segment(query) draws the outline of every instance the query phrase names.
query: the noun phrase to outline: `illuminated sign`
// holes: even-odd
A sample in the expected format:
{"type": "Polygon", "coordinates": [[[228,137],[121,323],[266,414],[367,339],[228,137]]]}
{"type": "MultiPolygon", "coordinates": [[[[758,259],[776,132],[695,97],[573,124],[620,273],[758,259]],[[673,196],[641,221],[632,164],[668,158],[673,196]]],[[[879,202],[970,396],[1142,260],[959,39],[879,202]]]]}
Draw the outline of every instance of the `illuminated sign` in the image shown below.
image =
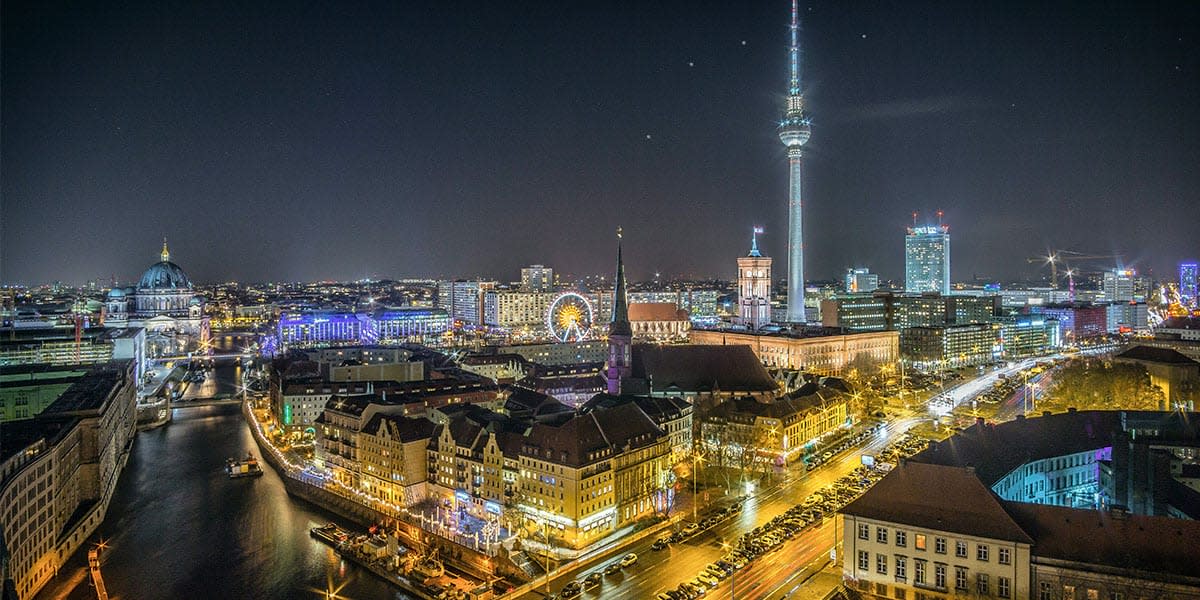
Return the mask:
{"type": "Polygon", "coordinates": [[[458,501],[465,502],[469,502],[470,498],[469,494],[463,490],[455,490],[455,497],[458,501]]]}
{"type": "Polygon", "coordinates": [[[485,503],[485,510],[490,513],[497,514],[501,514],[501,509],[499,505],[494,502],[489,501],[485,503]]]}

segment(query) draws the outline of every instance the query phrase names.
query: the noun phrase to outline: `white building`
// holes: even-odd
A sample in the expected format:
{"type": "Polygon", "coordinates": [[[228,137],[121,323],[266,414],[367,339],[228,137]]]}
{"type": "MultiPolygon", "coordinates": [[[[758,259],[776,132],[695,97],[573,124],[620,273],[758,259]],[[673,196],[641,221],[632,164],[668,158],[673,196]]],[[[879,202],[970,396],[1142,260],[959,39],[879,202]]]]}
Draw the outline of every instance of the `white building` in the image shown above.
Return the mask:
{"type": "Polygon", "coordinates": [[[193,285],[181,268],[170,260],[170,253],[164,240],[159,262],[152,265],[145,271],[136,287],[114,288],[108,292],[104,312],[104,326],[110,328],[144,328],[146,332],[146,353],[151,357],[171,356],[201,351],[208,342],[210,334],[209,318],[203,313],[205,299],[193,291],[193,285]]]}

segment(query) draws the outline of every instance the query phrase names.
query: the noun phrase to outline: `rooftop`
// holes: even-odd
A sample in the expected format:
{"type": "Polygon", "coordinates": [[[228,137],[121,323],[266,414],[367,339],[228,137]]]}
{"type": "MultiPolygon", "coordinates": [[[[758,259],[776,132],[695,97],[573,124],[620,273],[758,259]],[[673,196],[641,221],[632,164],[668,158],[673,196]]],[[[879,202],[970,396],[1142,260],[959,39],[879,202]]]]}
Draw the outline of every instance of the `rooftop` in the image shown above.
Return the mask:
{"type": "Polygon", "coordinates": [[[632,378],[644,380],[653,391],[704,392],[716,391],[741,392],[772,392],[779,389],[775,382],[749,346],[741,345],[680,345],[664,346],[640,344],[633,347],[632,366],[632,378]]]}
{"type": "Polygon", "coordinates": [[[916,527],[1028,544],[1034,541],[1006,512],[999,498],[981,482],[972,469],[903,461],[898,466],[864,494],[843,507],[841,513],[865,518],[909,525],[916,527]]]}
{"type": "Polygon", "coordinates": [[[1188,365],[1200,367],[1200,363],[1172,349],[1155,347],[1143,345],[1136,345],[1115,355],[1115,358],[1127,359],[1158,363],[1180,365],[1188,365]]]}
{"type": "Polygon", "coordinates": [[[1004,501],[1002,506],[1020,528],[1034,540],[1033,554],[1035,558],[1045,558],[1191,577],[1200,577],[1195,544],[1200,537],[1200,522],[1166,517],[1133,515],[1117,512],[1075,509],[1064,507],[1004,501]]]}

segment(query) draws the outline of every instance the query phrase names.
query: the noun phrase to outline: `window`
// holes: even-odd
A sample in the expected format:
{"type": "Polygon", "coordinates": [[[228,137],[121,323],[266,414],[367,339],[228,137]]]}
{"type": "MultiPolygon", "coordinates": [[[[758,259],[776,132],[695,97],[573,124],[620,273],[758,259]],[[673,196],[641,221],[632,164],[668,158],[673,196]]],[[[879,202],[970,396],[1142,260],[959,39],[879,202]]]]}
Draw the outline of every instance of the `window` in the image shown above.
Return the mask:
{"type": "Polygon", "coordinates": [[[1099,593],[1097,589],[1088,588],[1086,591],[1086,596],[1087,600],[1099,600],[1099,593]]]}
{"type": "Polygon", "coordinates": [[[955,589],[961,591],[967,591],[967,569],[964,567],[955,567],[955,589]]]}
{"type": "Polygon", "coordinates": [[[903,581],[907,578],[906,571],[906,557],[897,555],[895,558],[895,577],[897,581],[903,581]]]}
{"type": "Polygon", "coordinates": [[[888,540],[888,536],[887,529],[882,527],[876,527],[876,538],[877,542],[882,544],[886,544],[888,540]]]}
{"type": "Polygon", "coordinates": [[[977,547],[977,560],[982,561],[989,561],[989,546],[980,543],[977,547]]]}
{"type": "Polygon", "coordinates": [[[858,539],[865,540],[869,540],[869,525],[865,524],[859,524],[858,529],[858,539]]]}
{"type": "Polygon", "coordinates": [[[956,541],[956,557],[963,558],[967,558],[967,543],[963,541],[956,541]]]}
{"type": "Polygon", "coordinates": [[[897,586],[894,590],[894,597],[898,600],[907,600],[907,590],[901,586],[897,586]]]}
{"type": "Polygon", "coordinates": [[[878,574],[886,575],[888,570],[887,566],[888,566],[887,556],[883,554],[876,554],[876,570],[878,574]]]}
{"type": "Polygon", "coordinates": [[[935,578],[934,583],[935,587],[942,589],[946,589],[946,565],[942,564],[935,564],[935,578]]]}
{"type": "Polygon", "coordinates": [[[1075,586],[1071,585],[1063,585],[1063,600],[1075,600],[1075,586]]]}
{"type": "Polygon", "coordinates": [[[1052,600],[1053,596],[1052,595],[1051,587],[1050,583],[1046,582],[1039,582],[1039,600],[1052,600]]]}
{"type": "Polygon", "coordinates": [[[865,571],[869,570],[869,553],[866,551],[859,550],[858,565],[859,569],[865,571]]]}
{"type": "Polygon", "coordinates": [[[979,594],[984,595],[989,594],[989,576],[983,573],[977,574],[977,590],[979,594]]]}
{"type": "Polygon", "coordinates": [[[918,584],[925,584],[925,571],[926,561],[922,560],[914,560],[914,582],[918,584]]]}
{"type": "Polygon", "coordinates": [[[1010,579],[1007,577],[999,576],[997,582],[997,591],[1000,598],[1010,598],[1010,579]]]}
{"type": "Polygon", "coordinates": [[[926,536],[922,534],[915,534],[915,548],[919,550],[926,550],[926,536]]]}
{"type": "Polygon", "coordinates": [[[896,546],[901,547],[907,547],[907,533],[903,531],[895,531],[895,542],[896,546]]]}
{"type": "Polygon", "coordinates": [[[998,548],[998,563],[1005,565],[1011,564],[1011,550],[1008,548],[998,548]]]}
{"type": "Polygon", "coordinates": [[[935,540],[935,552],[941,554],[946,554],[946,538],[936,537],[935,540]]]}

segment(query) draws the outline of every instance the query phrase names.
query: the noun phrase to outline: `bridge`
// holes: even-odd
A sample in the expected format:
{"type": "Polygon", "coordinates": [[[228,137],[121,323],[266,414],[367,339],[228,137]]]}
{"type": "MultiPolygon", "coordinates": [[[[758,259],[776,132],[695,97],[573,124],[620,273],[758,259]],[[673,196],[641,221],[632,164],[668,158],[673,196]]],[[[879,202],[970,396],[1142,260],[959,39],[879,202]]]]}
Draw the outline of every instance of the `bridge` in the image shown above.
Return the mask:
{"type": "Polygon", "coordinates": [[[171,409],[183,409],[213,406],[234,405],[239,405],[244,401],[240,398],[229,396],[214,396],[216,397],[189,399],[172,400],[170,406],[171,409]]]}

